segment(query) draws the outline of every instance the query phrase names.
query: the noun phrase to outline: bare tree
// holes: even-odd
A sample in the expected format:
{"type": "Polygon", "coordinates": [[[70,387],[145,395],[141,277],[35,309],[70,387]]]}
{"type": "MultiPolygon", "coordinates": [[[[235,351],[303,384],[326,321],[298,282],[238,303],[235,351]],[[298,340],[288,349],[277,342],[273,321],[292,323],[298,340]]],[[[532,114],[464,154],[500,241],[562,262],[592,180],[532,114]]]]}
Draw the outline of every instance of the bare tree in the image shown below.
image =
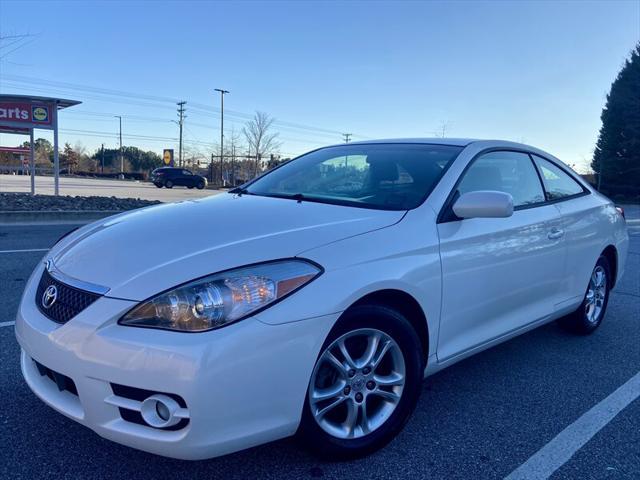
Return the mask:
{"type": "Polygon", "coordinates": [[[228,136],[229,142],[229,154],[227,158],[231,158],[230,173],[229,180],[234,187],[236,183],[236,170],[237,172],[236,158],[237,152],[244,148],[241,143],[241,137],[240,132],[237,131],[233,125],[231,131],[228,136]]]}
{"type": "Polygon", "coordinates": [[[204,152],[202,148],[196,144],[193,144],[189,142],[183,142],[183,166],[185,167],[189,166],[191,169],[198,167],[202,163],[207,163],[208,155],[204,152]]]}
{"type": "Polygon", "coordinates": [[[243,128],[242,132],[245,137],[250,154],[255,155],[255,164],[254,175],[257,176],[260,170],[260,161],[268,152],[272,153],[280,147],[280,143],[277,139],[279,134],[271,131],[275,119],[263,112],[256,111],[254,118],[248,121],[243,128]]]}

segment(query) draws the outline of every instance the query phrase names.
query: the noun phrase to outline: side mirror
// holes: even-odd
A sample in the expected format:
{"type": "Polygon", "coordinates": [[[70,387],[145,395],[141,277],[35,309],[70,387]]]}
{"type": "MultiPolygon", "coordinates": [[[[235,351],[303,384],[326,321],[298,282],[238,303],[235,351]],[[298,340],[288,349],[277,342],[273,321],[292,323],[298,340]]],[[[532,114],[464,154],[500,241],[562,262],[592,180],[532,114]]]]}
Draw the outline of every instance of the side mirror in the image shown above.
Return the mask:
{"type": "Polygon", "coordinates": [[[513,213],[513,199],[511,195],[505,192],[493,191],[473,191],[461,195],[456,201],[453,206],[453,211],[457,217],[465,219],[468,218],[499,218],[510,217],[513,213]]]}

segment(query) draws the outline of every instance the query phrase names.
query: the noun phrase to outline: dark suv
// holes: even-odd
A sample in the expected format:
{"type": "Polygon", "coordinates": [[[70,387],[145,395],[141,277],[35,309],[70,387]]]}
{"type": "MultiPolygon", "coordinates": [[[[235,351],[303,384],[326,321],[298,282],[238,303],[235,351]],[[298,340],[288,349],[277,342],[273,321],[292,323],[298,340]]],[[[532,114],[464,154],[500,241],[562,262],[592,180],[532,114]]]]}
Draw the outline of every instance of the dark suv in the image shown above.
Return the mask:
{"type": "Polygon", "coordinates": [[[173,186],[185,186],[191,189],[195,187],[202,190],[207,185],[207,181],[205,177],[193,173],[186,169],[170,167],[163,167],[154,170],[151,174],[151,180],[159,189],[163,186],[167,188],[173,188],[173,186]]]}

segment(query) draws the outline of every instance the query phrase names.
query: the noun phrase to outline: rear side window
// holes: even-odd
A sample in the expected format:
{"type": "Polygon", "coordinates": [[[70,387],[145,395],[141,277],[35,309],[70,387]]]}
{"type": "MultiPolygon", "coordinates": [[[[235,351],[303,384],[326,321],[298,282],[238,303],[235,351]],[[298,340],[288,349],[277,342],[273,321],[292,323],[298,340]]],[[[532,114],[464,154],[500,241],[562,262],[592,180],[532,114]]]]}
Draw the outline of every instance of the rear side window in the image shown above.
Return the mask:
{"type": "Polygon", "coordinates": [[[528,155],[520,152],[502,151],[496,151],[487,153],[477,158],[468,169],[458,187],[459,194],[475,191],[488,190],[499,191],[511,194],[513,198],[514,207],[536,204],[544,202],[544,193],[534,166],[528,155]]]}
{"type": "Polygon", "coordinates": [[[569,175],[550,161],[536,155],[532,156],[539,170],[545,187],[547,200],[555,200],[580,194],[584,192],[583,187],[569,175]]]}

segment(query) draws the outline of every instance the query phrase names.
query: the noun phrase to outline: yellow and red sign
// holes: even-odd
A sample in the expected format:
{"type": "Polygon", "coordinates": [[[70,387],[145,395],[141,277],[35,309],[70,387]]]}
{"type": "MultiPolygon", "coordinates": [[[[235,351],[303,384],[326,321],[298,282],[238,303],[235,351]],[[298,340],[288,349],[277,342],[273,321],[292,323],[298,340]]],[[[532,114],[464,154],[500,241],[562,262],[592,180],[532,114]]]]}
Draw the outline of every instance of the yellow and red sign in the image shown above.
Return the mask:
{"type": "Polygon", "coordinates": [[[173,166],[174,164],[174,150],[172,149],[164,149],[163,154],[163,161],[166,166],[173,166]]]}
{"type": "Polygon", "coordinates": [[[53,104],[38,104],[23,102],[0,102],[0,125],[11,125],[40,128],[52,126],[53,121],[52,114],[55,107],[53,104]]]}

